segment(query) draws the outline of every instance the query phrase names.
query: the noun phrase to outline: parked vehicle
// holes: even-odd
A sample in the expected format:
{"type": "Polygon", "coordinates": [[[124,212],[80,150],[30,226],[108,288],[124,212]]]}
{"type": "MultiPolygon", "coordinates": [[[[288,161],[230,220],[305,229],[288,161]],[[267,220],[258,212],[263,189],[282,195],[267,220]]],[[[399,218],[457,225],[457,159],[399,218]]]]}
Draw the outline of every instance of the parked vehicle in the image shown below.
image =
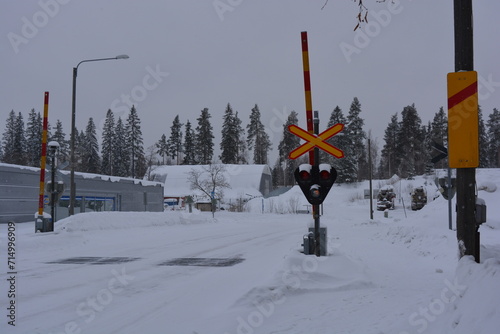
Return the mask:
{"type": "Polygon", "coordinates": [[[411,196],[411,209],[415,211],[415,210],[419,210],[423,208],[427,203],[427,197],[426,190],[422,186],[414,189],[412,193],[410,194],[411,196]]]}
{"type": "Polygon", "coordinates": [[[382,187],[379,191],[377,201],[377,210],[379,211],[383,211],[387,209],[393,210],[395,207],[395,201],[396,195],[394,191],[393,186],[389,185],[382,187]]]}

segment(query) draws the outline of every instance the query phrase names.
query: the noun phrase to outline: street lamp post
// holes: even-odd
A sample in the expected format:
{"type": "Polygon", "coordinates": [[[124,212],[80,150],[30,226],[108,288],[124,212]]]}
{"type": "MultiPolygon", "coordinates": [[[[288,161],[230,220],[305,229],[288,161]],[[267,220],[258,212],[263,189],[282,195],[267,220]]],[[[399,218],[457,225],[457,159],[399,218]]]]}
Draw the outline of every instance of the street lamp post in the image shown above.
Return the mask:
{"type": "Polygon", "coordinates": [[[80,61],[77,66],[73,68],[73,78],[72,101],[72,117],[71,121],[72,123],[71,127],[70,150],[71,151],[70,164],[71,169],[70,176],[70,191],[69,212],[69,216],[74,215],[75,202],[76,194],[76,186],[74,177],[75,169],[75,148],[76,124],[75,126],[76,118],[76,112],[75,108],[76,104],[76,81],[78,69],[79,65],[85,62],[90,62],[110,60],[127,59],[130,57],[127,55],[118,55],[118,56],[109,58],[105,58],[91,59],[80,61]]]}

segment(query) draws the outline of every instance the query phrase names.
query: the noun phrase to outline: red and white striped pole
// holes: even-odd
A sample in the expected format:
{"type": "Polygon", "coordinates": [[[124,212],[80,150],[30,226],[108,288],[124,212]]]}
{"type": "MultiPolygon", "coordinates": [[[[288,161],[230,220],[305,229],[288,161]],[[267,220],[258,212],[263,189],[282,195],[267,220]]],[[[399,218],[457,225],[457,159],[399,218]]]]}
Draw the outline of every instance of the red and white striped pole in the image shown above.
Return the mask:
{"type": "Polygon", "coordinates": [[[44,101],[44,112],[43,121],[42,142],[41,153],[40,176],[39,200],[38,215],[43,217],[44,199],[45,177],[46,160],[47,150],[47,141],[48,119],[48,112],[49,92],[45,92],[44,101]]]}
{"type": "MultiPolygon", "coordinates": [[[[303,65],[304,83],[305,97],[306,117],[307,131],[312,134],[314,133],[313,119],[312,102],[311,87],[309,67],[308,44],[307,36],[307,32],[305,31],[301,33],[302,53],[303,65]]],[[[315,165],[314,153],[314,149],[309,152],[309,162],[311,165],[315,165]]]]}

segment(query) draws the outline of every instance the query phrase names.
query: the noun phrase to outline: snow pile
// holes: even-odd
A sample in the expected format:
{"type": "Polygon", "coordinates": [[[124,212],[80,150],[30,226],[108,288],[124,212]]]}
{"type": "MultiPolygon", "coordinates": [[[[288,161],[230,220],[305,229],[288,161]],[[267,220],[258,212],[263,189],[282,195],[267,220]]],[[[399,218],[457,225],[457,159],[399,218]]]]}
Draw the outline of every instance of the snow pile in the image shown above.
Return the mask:
{"type": "Polygon", "coordinates": [[[464,257],[459,261],[456,274],[457,283],[454,287],[456,295],[456,298],[450,297],[451,303],[442,328],[447,330],[440,333],[472,333],[483,334],[497,333],[499,329],[500,315],[500,258],[494,258],[487,259],[478,265],[472,257],[464,257]]]}
{"type": "Polygon", "coordinates": [[[193,213],[173,211],[167,211],[159,213],[153,212],[95,212],[83,213],[69,217],[56,224],[55,229],[55,233],[68,232],[87,232],[109,230],[118,230],[138,228],[169,226],[184,224],[196,224],[207,223],[213,221],[212,216],[201,215],[199,210],[193,209],[193,213]]]}

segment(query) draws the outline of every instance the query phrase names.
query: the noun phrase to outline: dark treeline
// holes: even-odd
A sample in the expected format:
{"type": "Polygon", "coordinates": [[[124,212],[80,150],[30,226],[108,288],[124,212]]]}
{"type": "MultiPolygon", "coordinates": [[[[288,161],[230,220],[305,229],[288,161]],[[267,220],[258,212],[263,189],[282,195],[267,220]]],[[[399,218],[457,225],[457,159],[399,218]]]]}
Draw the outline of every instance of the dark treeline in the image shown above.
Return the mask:
{"type": "MultiPolygon", "coordinates": [[[[132,107],[126,119],[116,118],[112,110],[107,110],[99,146],[96,126],[93,119],[89,119],[85,130],[76,131],[75,151],[76,171],[126,177],[143,178],[150,166],[165,164],[209,164],[217,161],[226,164],[270,164],[267,157],[274,146],[261,119],[261,114],[257,104],[252,108],[247,126],[243,126],[237,111],[228,103],[223,113],[219,157],[214,156],[214,137],[209,108],[202,109],[198,119],[182,123],[178,114],[173,120],[169,134],[162,134],[158,141],[145,149],[142,137],[141,123],[136,107],[132,107]]],[[[396,174],[401,177],[409,177],[427,172],[432,168],[445,168],[447,164],[446,158],[434,166],[430,165],[431,158],[438,153],[432,149],[433,142],[447,147],[447,115],[442,106],[427,124],[423,123],[414,104],[404,107],[402,111],[391,116],[384,134],[382,147],[366,130],[360,102],[355,96],[346,115],[338,105],[331,112],[327,127],[340,123],[345,125],[344,130],[327,141],[345,152],[345,158],[337,159],[321,151],[319,161],[332,164],[338,171],[337,182],[354,182],[369,178],[368,138],[371,142],[372,171],[375,177],[383,179],[396,174]]],[[[26,123],[22,114],[11,111],[6,121],[0,147],[0,162],[39,167],[42,135],[42,116],[33,109],[29,112],[26,123]]],[[[278,158],[272,167],[274,187],[294,185],[293,171],[299,164],[307,162],[307,154],[296,160],[288,159],[288,153],[300,145],[300,139],[288,131],[288,125],[298,124],[298,113],[291,111],[284,123],[281,138],[278,144],[278,158]]],[[[481,109],[479,110],[480,152],[480,168],[500,168],[500,112],[495,107],[485,123],[481,109]]],[[[70,159],[69,135],[64,132],[62,123],[57,120],[54,130],[49,124],[48,141],[57,141],[60,146],[57,157],[60,166],[70,159]]]]}

